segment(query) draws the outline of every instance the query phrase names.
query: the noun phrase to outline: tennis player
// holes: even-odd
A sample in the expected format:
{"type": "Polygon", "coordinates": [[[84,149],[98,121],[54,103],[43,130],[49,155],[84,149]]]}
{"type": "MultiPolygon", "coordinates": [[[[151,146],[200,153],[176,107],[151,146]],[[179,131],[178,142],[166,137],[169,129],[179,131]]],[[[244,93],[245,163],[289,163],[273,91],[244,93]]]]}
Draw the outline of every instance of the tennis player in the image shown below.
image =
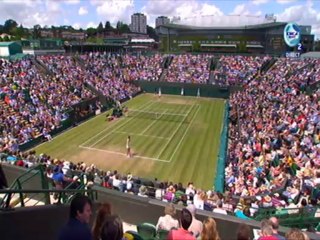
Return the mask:
{"type": "Polygon", "coordinates": [[[127,138],[126,146],[127,152],[127,157],[131,157],[130,158],[132,157],[130,145],[131,145],[131,139],[129,135],[127,138]]]}

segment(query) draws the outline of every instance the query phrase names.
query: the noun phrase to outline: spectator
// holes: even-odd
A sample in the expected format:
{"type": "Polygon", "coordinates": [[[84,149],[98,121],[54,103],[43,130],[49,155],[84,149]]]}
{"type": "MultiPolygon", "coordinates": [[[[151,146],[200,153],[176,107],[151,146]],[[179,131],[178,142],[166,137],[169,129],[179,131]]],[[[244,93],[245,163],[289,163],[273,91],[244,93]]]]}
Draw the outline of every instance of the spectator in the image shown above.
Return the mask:
{"type": "Polygon", "coordinates": [[[181,227],[176,230],[171,230],[168,235],[167,239],[170,240],[182,240],[180,239],[189,240],[194,240],[196,239],[188,230],[192,222],[192,216],[190,212],[185,207],[183,210],[182,208],[180,219],[181,227]]]}
{"type": "Polygon", "coordinates": [[[203,230],[201,234],[201,240],[220,240],[219,233],[218,233],[215,220],[213,218],[209,218],[205,220],[204,219],[203,226],[203,230]]]}
{"type": "Polygon", "coordinates": [[[238,228],[237,233],[237,240],[250,240],[251,238],[251,230],[249,226],[247,224],[241,223],[238,228]]]}
{"type": "Polygon", "coordinates": [[[193,235],[197,238],[201,234],[203,227],[203,226],[202,222],[196,219],[196,208],[193,204],[189,204],[187,208],[190,212],[192,215],[192,222],[188,230],[188,231],[193,233],[193,235]]]}
{"type": "Polygon", "coordinates": [[[110,215],[106,217],[102,227],[100,237],[101,240],[122,240],[123,238],[124,233],[123,232],[123,225],[122,221],[119,216],[115,215],[110,215]]]}
{"type": "Polygon", "coordinates": [[[69,220],[66,226],[62,230],[59,237],[59,240],[92,240],[92,235],[88,225],[89,223],[92,212],[92,205],[91,201],[88,197],[81,195],[77,195],[71,200],[70,211],[70,215],[69,220]]]}
{"type": "MultiPolygon", "coordinates": [[[[73,179],[65,177],[65,176],[59,166],[55,166],[54,169],[52,177],[53,182],[56,190],[60,190],[64,189],[66,183],[71,182],[73,182],[73,179]]],[[[55,195],[55,199],[57,196],[58,195],[55,195]]]]}
{"type": "Polygon", "coordinates": [[[308,240],[303,233],[303,232],[298,229],[291,229],[286,233],[285,238],[288,240],[308,240]]]}
{"type": "Polygon", "coordinates": [[[224,214],[222,215],[227,215],[227,212],[224,208],[223,210],[223,205],[221,200],[218,200],[217,203],[217,207],[213,209],[213,212],[215,213],[224,214]]]}
{"type": "Polygon", "coordinates": [[[273,234],[271,234],[279,240],[285,240],[285,237],[284,237],[280,235],[279,235],[278,231],[279,227],[279,222],[277,218],[275,217],[271,217],[269,220],[271,224],[273,230],[273,234]]]}
{"type": "Polygon", "coordinates": [[[103,203],[99,208],[97,212],[97,215],[95,221],[93,225],[93,231],[92,229],[93,235],[93,240],[100,240],[100,236],[103,225],[106,218],[106,217],[111,215],[111,207],[109,203],[103,203]]]}
{"type": "Polygon", "coordinates": [[[262,224],[261,229],[261,234],[260,232],[261,236],[258,240],[276,240],[278,239],[274,236],[273,235],[273,230],[271,225],[269,221],[265,221],[264,224],[262,221],[261,226],[262,224]]]}
{"type": "Polygon", "coordinates": [[[165,211],[164,209],[165,216],[161,217],[159,217],[158,222],[156,226],[157,231],[161,229],[161,230],[165,230],[169,231],[172,229],[178,229],[179,227],[179,222],[174,217],[176,213],[176,211],[174,205],[171,203],[170,203],[165,206],[165,211]]]}

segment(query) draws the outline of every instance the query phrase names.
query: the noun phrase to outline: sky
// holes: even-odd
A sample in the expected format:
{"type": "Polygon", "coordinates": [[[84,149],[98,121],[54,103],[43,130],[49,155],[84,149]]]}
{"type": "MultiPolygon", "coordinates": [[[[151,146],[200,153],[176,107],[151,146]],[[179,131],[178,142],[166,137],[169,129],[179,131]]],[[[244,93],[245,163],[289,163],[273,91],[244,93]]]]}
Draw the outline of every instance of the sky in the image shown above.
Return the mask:
{"type": "Polygon", "coordinates": [[[138,12],[143,12],[147,17],[147,24],[154,27],[156,17],[162,15],[177,19],[181,19],[177,23],[183,24],[207,26],[235,26],[259,23],[263,22],[265,14],[274,14],[278,21],[292,21],[300,24],[312,26],[312,32],[320,39],[320,0],[215,0],[217,1],[209,0],[22,0],[0,0],[0,23],[3,24],[6,19],[13,19],[27,27],[31,27],[38,23],[42,26],[61,25],[70,25],[77,29],[80,28],[97,27],[100,22],[110,21],[113,26],[119,20],[129,24],[131,14],[138,12]]]}

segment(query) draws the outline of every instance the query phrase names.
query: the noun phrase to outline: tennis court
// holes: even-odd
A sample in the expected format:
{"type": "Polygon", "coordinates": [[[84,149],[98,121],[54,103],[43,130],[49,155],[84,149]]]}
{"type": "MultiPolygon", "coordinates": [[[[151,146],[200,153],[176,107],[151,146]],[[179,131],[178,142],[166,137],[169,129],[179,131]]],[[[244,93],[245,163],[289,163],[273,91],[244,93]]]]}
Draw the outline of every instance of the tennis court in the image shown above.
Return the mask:
{"type": "Polygon", "coordinates": [[[128,112],[121,118],[110,122],[106,121],[105,113],[78,127],[39,147],[37,151],[48,152],[54,157],[69,159],[76,162],[82,161],[92,163],[106,170],[117,170],[122,173],[130,172],[142,177],[157,178],[163,181],[167,180],[185,183],[192,180],[200,187],[211,188],[213,183],[224,111],[224,100],[203,98],[164,95],[160,97],[149,94],[143,94],[124,104],[128,107],[128,112]],[[126,139],[130,134],[133,158],[126,158],[126,139]],[[60,142],[66,140],[63,144],[54,142],[60,142]],[[71,136],[77,138],[71,140],[71,136]],[[63,149],[58,150],[58,146],[63,149]]]}

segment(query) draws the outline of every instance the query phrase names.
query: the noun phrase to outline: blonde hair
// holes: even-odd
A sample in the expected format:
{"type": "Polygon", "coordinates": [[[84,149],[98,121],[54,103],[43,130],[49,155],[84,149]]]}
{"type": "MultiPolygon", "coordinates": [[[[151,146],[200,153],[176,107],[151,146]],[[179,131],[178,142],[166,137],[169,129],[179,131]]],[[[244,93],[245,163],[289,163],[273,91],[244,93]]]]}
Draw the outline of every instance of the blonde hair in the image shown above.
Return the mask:
{"type": "Polygon", "coordinates": [[[203,225],[203,230],[201,234],[201,240],[220,240],[219,234],[216,227],[216,223],[214,219],[209,217],[208,219],[204,220],[203,225]]]}

